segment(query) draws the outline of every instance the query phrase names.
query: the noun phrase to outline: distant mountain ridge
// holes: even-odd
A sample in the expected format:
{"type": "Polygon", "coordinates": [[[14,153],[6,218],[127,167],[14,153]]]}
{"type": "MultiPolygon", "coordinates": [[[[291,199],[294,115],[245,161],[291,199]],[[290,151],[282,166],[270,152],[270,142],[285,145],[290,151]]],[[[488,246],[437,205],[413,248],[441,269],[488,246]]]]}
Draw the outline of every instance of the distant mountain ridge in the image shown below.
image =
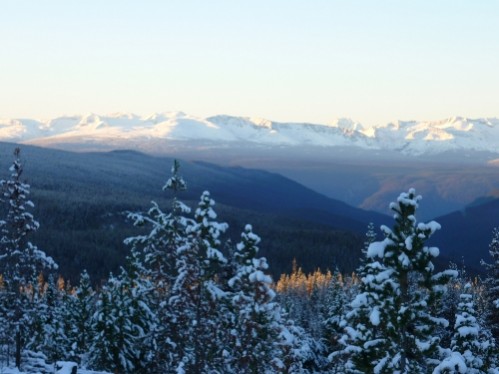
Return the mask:
{"type": "Polygon", "coordinates": [[[269,146],[292,147],[296,146],[319,147],[356,147],[369,150],[383,150],[396,151],[408,155],[435,155],[451,151],[473,151],[499,154],[499,118],[472,119],[461,117],[455,117],[438,121],[399,121],[385,125],[367,127],[349,119],[339,119],[329,124],[295,123],[282,123],[259,118],[241,117],[222,115],[205,118],[196,117],[180,112],[165,112],[146,117],[121,113],[103,116],[94,114],[60,117],[44,121],[29,119],[0,119],[0,140],[62,148],[70,148],[76,146],[83,150],[128,148],[144,150],[146,142],[156,142],[155,150],[160,150],[173,141],[180,142],[200,142],[222,147],[226,145],[244,144],[254,146],[269,146]]]}

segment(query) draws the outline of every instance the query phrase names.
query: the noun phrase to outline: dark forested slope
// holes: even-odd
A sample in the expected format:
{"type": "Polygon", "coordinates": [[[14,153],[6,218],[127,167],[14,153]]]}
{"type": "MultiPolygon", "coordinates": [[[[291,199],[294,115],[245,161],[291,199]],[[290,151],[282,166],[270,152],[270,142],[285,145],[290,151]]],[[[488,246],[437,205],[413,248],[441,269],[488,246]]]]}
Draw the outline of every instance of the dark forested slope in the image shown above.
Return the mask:
{"type": "Polygon", "coordinates": [[[491,261],[488,250],[492,237],[493,229],[499,226],[499,198],[485,198],[461,211],[456,212],[437,218],[436,221],[440,223],[442,227],[441,232],[434,236],[434,243],[442,249],[442,254],[447,258],[458,264],[464,263],[473,272],[483,272],[484,270],[480,263],[483,258],[487,263],[491,261]]]}
{"type": "MultiPolygon", "coordinates": [[[[84,267],[97,279],[106,277],[110,270],[116,270],[129,250],[122,243],[124,238],[136,234],[137,230],[126,219],[126,211],[143,211],[149,208],[152,199],[168,211],[171,196],[161,188],[169,176],[172,159],[167,157],[155,157],[132,151],[117,151],[105,153],[76,153],[26,146],[22,146],[22,158],[25,163],[24,177],[32,187],[31,197],[35,204],[34,213],[42,227],[32,240],[58,261],[64,276],[75,279],[84,267]]],[[[217,203],[216,209],[220,220],[228,222],[231,227],[225,238],[236,242],[245,224],[250,222],[262,239],[262,254],[268,257],[274,276],[290,270],[292,259],[296,258],[307,272],[319,266],[323,269],[336,267],[344,271],[351,271],[356,267],[368,222],[373,222],[378,229],[381,224],[391,224],[391,217],[355,208],[337,200],[330,199],[278,174],[239,167],[225,167],[203,162],[182,161],[181,173],[188,184],[188,190],[178,197],[194,208],[203,190],[209,190],[217,203]]],[[[437,218],[443,228],[435,235],[431,244],[439,246],[442,254],[441,265],[445,267],[449,259],[460,263],[462,257],[471,270],[482,271],[479,260],[488,257],[488,245],[493,227],[498,226],[499,209],[498,200],[489,197],[460,212],[437,218]]],[[[7,178],[15,144],[0,143],[0,178],[7,178]]],[[[420,205],[432,204],[424,198],[420,205]]]]}
{"type": "MultiPolygon", "coordinates": [[[[171,158],[154,157],[131,151],[117,151],[106,153],[75,153],[23,146],[22,155],[25,165],[24,177],[32,187],[32,199],[36,205],[34,213],[42,225],[33,240],[61,265],[61,272],[67,277],[74,279],[84,267],[97,278],[106,277],[109,270],[116,270],[129,250],[121,244],[124,238],[136,234],[138,230],[126,221],[126,211],[148,210],[152,199],[168,210],[170,195],[160,189],[170,174],[171,158]]],[[[191,206],[195,206],[203,190],[209,190],[216,201],[220,220],[227,221],[231,228],[225,239],[237,240],[246,222],[252,223],[255,229],[263,237],[262,253],[269,258],[274,274],[289,270],[294,257],[307,271],[320,266],[324,269],[337,267],[348,272],[355,268],[363,238],[368,222],[386,222],[385,217],[377,213],[368,212],[325,197],[288,179],[276,174],[251,169],[222,167],[202,162],[183,162],[181,172],[188,184],[188,190],[179,197],[191,206]]],[[[0,177],[8,177],[8,168],[12,160],[13,144],[0,143],[0,177]]]]}

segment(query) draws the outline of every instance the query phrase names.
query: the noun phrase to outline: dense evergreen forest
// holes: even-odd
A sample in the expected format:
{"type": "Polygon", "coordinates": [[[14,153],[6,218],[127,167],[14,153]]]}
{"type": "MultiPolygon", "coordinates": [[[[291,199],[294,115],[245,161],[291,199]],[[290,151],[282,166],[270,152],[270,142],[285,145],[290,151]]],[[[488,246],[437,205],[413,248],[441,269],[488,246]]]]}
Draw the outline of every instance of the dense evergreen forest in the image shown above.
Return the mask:
{"type": "MultiPolygon", "coordinates": [[[[160,189],[168,175],[172,159],[167,157],[155,157],[131,151],[116,151],[104,153],[77,153],[23,146],[24,180],[30,184],[34,205],[32,212],[41,225],[41,229],[32,233],[31,240],[58,262],[60,274],[68,281],[76,285],[81,268],[87,270],[94,284],[99,284],[108,277],[109,272],[117,273],[129,251],[123,244],[124,238],[145,233],[147,229],[135,227],[127,217],[128,212],[148,210],[152,199],[164,207],[171,205],[171,194],[160,189]]],[[[182,171],[189,183],[189,188],[182,192],[182,200],[190,206],[195,206],[201,194],[206,188],[217,199],[217,212],[230,225],[223,238],[237,242],[246,222],[251,222],[254,228],[266,241],[260,252],[272,263],[271,274],[277,279],[281,273],[291,271],[292,259],[296,258],[305,271],[313,271],[319,264],[324,272],[331,264],[346,272],[352,272],[357,266],[366,223],[374,220],[378,225],[387,220],[382,214],[369,215],[357,221],[346,219],[343,213],[338,219],[327,213],[338,211],[344,207],[290,180],[271,173],[240,168],[225,168],[206,163],[182,161],[182,171]],[[300,207],[310,207],[316,205],[325,211],[304,211],[300,207]]],[[[7,178],[14,144],[0,143],[0,178],[7,178]]],[[[358,209],[352,209],[354,214],[366,213],[358,209]]]]}
{"type": "MultiPolygon", "coordinates": [[[[81,368],[115,373],[498,373],[499,307],[499,229],[491,232],[490,255],[484,279],[469,277],[464,269],[454,265],[438,273],[434,265],[440,251],[427,243],[440,225],[436,222],[420,223],[416,219],[420,198],[414,189],[402,193],[390,207],[394,218],[392,227],[382,226],[379,235],[373,224],[368,226],[365,241],[359,244],[358,253],[363,257],[355,272],[326,271],[304,272],[299,261],[293,265],[292,272],[273,282],[270,265],[260,250],[269,240],[279,244],[279,237],[267,238],[246,222],[242,223],[238,237],[230,239],[228,224],[218,219],[214,200],[208,191],[203,191],[197,203],[182,202],[182,194],[188,186],[181,176],[180,164],[175,161],[163,189],[172,199],[153,202],[147,212],[130,212],[127,218],[140,230],[120,239],[127,247],[127,263],[103,281],[94,281],[84,268],[74,285],[59,276],[63,270],[32,241],[39,226],[30,197],[30,185],[25,183],[20,151],[16,149],[9,177],[1,180],[0,295],[0,370],[15,367],[26,373],[53,373],[57,361],[73,361],[81,368]]],[[[334,270],[336,264],[332,261],[324,267],[334,270]]],[[[85,205],[83,200],[78,211],[84,215],[85,205]]]]}

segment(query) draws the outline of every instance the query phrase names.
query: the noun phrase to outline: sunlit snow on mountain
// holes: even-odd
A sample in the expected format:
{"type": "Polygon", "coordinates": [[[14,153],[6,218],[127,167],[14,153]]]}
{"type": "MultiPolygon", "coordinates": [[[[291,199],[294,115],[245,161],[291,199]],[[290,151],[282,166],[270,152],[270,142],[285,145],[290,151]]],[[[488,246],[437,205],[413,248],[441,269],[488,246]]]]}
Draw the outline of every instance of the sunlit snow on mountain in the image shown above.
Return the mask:
{"type": "Polygon", "coordinates": [[[437,154],[448,151],[478,151],[499,153],[499,118],[473,119],[455,117],[438,121],[399,121],[380,126],[368,127],[349,119],[339,119],[327,124],[295,123],[281,123],[259,118],[237,117],[222,115],[205,118],[196,117],[180,112],[166,112],[144,117],[133,114],[120,113],[103,116],[92,114],[80,116],[65,116],[44,121],[29,119],[0,119],[0,140],[48,146],[56,146],[61,144],[79,146],[92,144],[97,145],[111,145],[115,148],[133,148],[140,144],[151,142],[168,144],[168,141],[203,141],[221,145],[240,144],[271,146],[316,146],[320,147],[353,146],[365,149],[398,151],[410,155],[437,154]]]}

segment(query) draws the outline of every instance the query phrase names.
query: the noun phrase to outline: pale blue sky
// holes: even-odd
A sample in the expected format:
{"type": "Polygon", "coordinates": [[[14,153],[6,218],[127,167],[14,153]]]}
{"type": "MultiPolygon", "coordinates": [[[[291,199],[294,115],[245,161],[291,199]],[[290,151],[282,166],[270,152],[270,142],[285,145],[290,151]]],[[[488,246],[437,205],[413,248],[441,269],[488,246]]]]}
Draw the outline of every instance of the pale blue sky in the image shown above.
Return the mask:
{"type": "Polygon", "coordinates": [[[27,117],[46,118],[65,114],[131,112],[145,115],[161,111],[178,110],[198,116],[221,114],[263,117],[274,120],[326,123],[338,117],[348,117],[366,124],[379,124],[398,119],[440,119],[452,116],[485,117],[499,116],[499,1],[443,0],[345,1],[293,0],[200,0],[126,1],[12,0],[0,2],[0,117],[27,117]]]}

